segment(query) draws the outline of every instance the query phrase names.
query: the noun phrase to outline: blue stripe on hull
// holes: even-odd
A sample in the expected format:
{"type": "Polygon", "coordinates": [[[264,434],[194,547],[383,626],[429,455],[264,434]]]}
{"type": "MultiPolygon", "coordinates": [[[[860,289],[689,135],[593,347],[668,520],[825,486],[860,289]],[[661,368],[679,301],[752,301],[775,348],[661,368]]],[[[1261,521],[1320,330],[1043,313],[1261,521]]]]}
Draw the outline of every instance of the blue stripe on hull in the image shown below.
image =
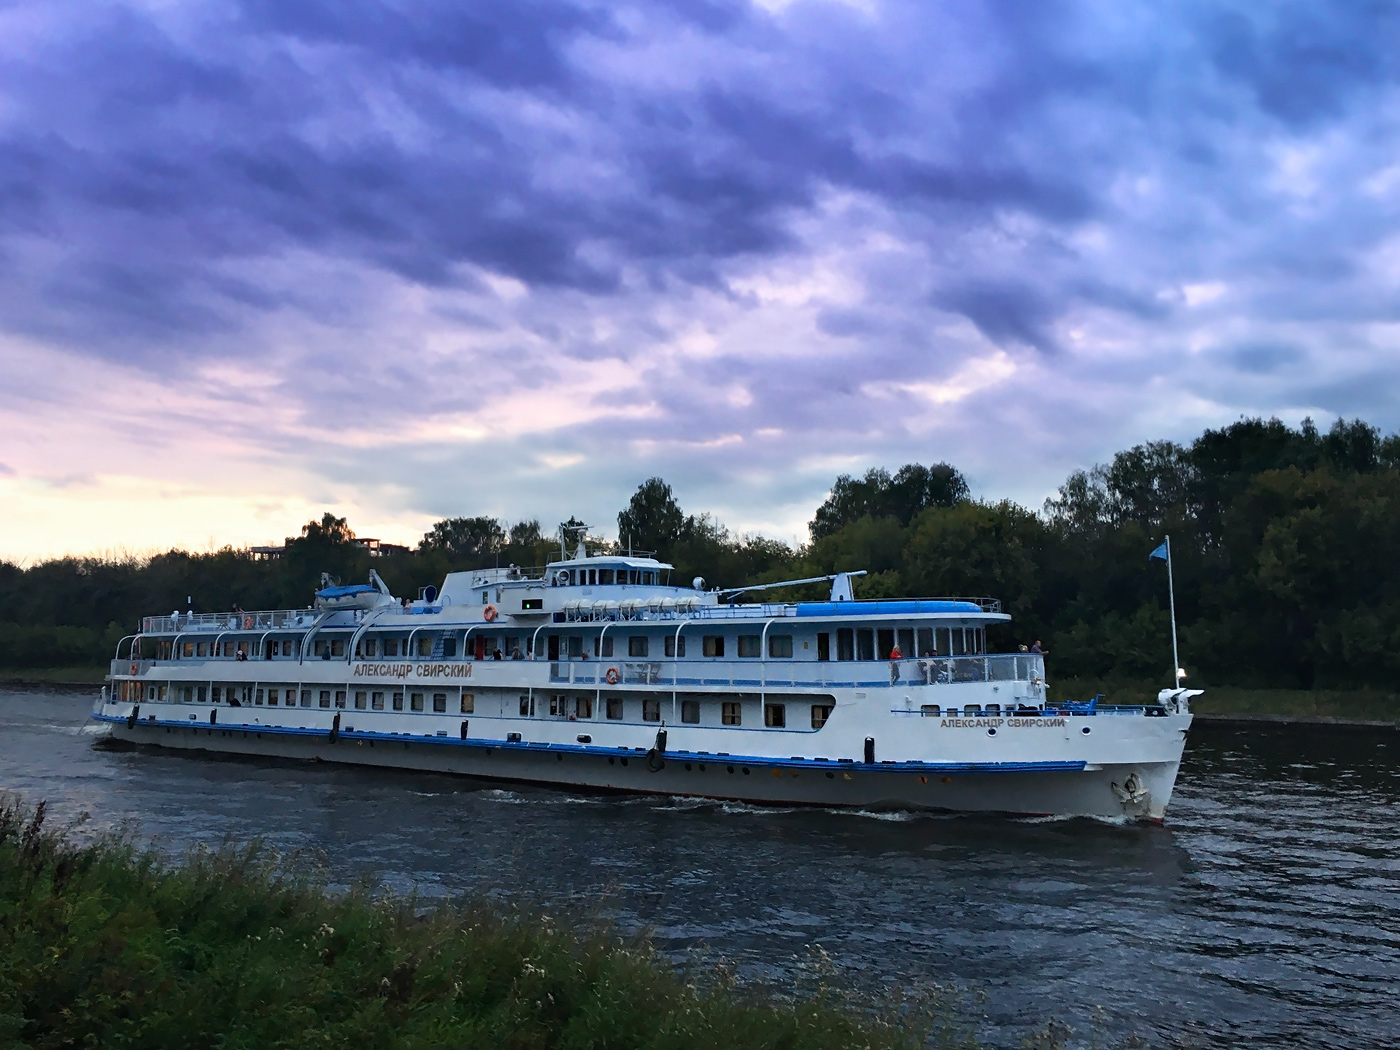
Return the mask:
{"type": "MultiPolygon", "coordinates": [[[[875,770],[884,772],[971,773],[1069,772],[1083,771],[1087,763],[1079,761],[972,763],[964,762],[880,762],[870,765],[862,762],[729,754],[668,750],[664,757],[674,761],[685,760],[721,764],[837,771],[848,769],[875,770]]],[[[609,757],[637,757],[646,755],[646,749],[584,745],[502,741],[498,739],[382,733],[341,729],[338,738],[347,741],[429,744],[437,746],[609,757]]],[[[137,722],[136,726],[154,728],[183,728],[212,731],[265,733],[272,735],[326,739],[330,733],[329,728],[278,727],[237,723],[216,724],[146,719],[137,722]]],[[[126,717],[94,714],[95,720],[112,724],[126,724],[126,717]]]]}

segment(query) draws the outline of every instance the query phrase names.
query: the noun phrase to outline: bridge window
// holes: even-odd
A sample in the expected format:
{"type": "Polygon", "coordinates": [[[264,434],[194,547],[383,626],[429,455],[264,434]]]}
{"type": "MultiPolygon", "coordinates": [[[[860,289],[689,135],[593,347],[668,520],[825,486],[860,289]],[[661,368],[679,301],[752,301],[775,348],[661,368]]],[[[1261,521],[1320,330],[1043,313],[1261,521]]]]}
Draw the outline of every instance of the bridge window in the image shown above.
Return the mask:
{"type": "Polygon", "coordinates": [[[681,701],[681,722],[688,724],[698,724],[700,720],[700,701],[691,699],[681,701]]]}
{"type": "Polygon", "coordinates": [[[412,711],[417,712],[424,712],[424,694],[420,692],[412,692],[410,695],[410,706],[412,711]]]}
{"type": "Polygon", "coordinates": [[[724,654],[724,636],[703,636],[702,641],[702,652],[705,657],[723,658],[724,654]]]}
{"type": "Polygon", "coordinates": [[[629,636],[628,641],[628,649],[629,657],[634,658],[644,658],[648,656],[649,650],[649,640],[647,636],[629,636]]]}
{"type": "Polygon", "coordinates": [[[874,633],[872,629],[857,629],[856,633],[857,651],[857,659],[864,661],[875,659],[874,650],[874,633]]]}
{"type": "Polygon", "coordinates": [[[740,635],[738,639],[738,657],[743,658],[755,658],[761,655],[760,635],[740,635]]]}
{"type": "Polygon", "coordinates": [[[833,705],[815,704],[811,706],[811,728],[816,729],[821,729],[826,723],[830,716],[833,709],[833,705]]]}
{"type": "Polygon", "coordinates": [[[791,658],[793,654],[793,639],[791,635],[770,635],[768,640],[769,658],[791,658]]]}
{"type": "Polygon", "coordinates": [[[613,720],[621,720],[624,716],[624,702],[622,698],[616,697],[611,697],[606,699],[606,718],[613,720]]]}
{"type": "Polygon", "coordinates": [[[854,631],[849,628],[839,628],[837,632],[837,661],[851,661],[855,659],[854,650],[854,631]]]}
{"type": "Polygon", "coordinates": [[[742,704],[736,701],[722,702],[722,724],[728,726],[738,726],[742,724],[742,704]]]}
{"type": "Polygon", "coordinates": [[[764,704],[764,722],[766,727],[773,728],[785,728],[785,704],[764,704]]]}
{"type": "Polygon", "coordinates": [[[436,713],[445,713],[447,709],[447,693],[433,693],[433,711],[436,713]]]}
{"type": "Polygon", "coordinates": [[[643,721],[648,722],[660,722],[660,702],[659,698],[643,698],[643,721]]]}
{"type": "Polygon", "coordinates": [[[684,658],[686,654],[686,640],[683,635],[678,638],[674,635],[668,635],[665,640],[664,645],[665,656],[669,658],[684,658]]]}

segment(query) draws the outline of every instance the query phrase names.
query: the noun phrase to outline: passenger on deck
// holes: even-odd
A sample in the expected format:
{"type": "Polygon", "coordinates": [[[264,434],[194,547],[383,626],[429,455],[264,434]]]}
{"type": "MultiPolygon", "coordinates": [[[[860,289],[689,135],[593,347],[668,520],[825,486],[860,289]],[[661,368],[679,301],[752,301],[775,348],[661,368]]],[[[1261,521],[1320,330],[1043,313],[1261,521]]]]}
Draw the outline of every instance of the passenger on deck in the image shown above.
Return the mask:
{"type": "Polygon", "coordinates": [[[890,651],[889,659],[893,661],[902,660],[903,656],[902,652],[897,642],[896,642],[890,651]]]}
{"type": "Polygon", "coordinates": [[[1041,641],[1037,639],[1030,648],[1030,652],[1034,654],[1049,655],[1042,648],[1041,641]]]}
{"type": "Polygon", "coordinates": [[[498,646],[493,649],[492,659],[498,661],[503,660],[503,654],[501,649],[498,646]]]}

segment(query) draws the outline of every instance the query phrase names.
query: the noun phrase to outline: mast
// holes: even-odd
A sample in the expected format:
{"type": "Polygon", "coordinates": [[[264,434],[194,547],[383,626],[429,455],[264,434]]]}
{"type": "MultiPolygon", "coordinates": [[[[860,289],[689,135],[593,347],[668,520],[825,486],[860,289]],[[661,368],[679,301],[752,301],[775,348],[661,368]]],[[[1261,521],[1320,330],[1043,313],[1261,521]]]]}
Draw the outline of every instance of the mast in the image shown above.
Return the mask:
{"type": "Polygon", "coordinates": [[[1170,544],[1170,536],[1165,537],[1166,557],[1165,559],[1168,573],[1169,593],[1169,604],[1171,624],[1174,687],[1180,689],[1180,665],[1178,652],[1177,631],[1174,604],[1174,591],[1170,544]]]}

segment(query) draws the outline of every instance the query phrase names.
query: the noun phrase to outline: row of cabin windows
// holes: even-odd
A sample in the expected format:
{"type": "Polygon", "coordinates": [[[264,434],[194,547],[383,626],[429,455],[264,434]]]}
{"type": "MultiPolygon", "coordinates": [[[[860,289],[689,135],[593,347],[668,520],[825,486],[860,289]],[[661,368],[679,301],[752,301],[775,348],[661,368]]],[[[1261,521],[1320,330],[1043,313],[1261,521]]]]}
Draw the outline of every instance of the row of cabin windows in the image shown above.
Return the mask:
{"type": "Polygon", "coordinates": [[[658,571],[621,568],[592,568],[586,569],[580,568],[572,570],[559,570],[555,577],[556,585],[567,585],[574,584],[582,586],[622,584],[645,585],[656,585],[658,581],[658,571]]]}
{"type": "MultiPolygon", "coordinates": [[[[900,658],[975,655],[985,652],[984,632],[977,628],[841,628],[836,631],[836,661],[890,660],[897,647],[900,658]]],[[[456,658],[457,638],[426,633],[415,638],[411,653],[409,638],[364,638],[357,647],[357,656],[367,659],[406,656],[456,658]]],[[[476,635],[472,654],[477,659],[522,659],[528,652],[528,642],[518,635],[495,638],[476,635]]],[[[222,643],[184,642],[183,656],[196,658],[205,657],[247,658],[252,642],[228,641],[222,643]]],[[[571,660],[584,656],[585,637],[567,636],[550,635],[547,641],[547,658],[556,662],[564,651],[571,660]]],[[[769,659],[791,659],[794,653],[793,635],[769,634],[767,641],[769,659]]],[[[346,642],[344,638],[318,639],[313,644],[313,656],[327,659],[344,657],[346,642]]],[[[740,659],[758,658],[762,651],[762,635],[756,634],[735,637],[736,654],[740,659]]],[[[706,635],[701,638],[702,656],[722,659],[726,654],[726,635],[706,635]]],[[[292,638],[265,642],[265,659],[296,656],[296,644],[292,638]]],[[[628,658],[643,659],[650,657],[650,636],[632,635],[626,638],[628,658]]],[[[594,658],[613,658],[615,651],[615,638],[605,634],[591,639],[594,658]]],[[[665,658],[685,658],[686,637],[667,634],[663,647],[665,658]]],[[[816,635],[817,661],[832,660],[832,633],[821,632],[816,635]]]]}
{"type": "MultiPolygon", "coordinates": [[[[586,695],[572,697],[562,694],[551,694],[548,699],[548,712],[551,717],[564,717],[581,720],[594,718],[594,698],[586,695]]],[[[764,703],[764,727],[786,728],[786,705],[781,703],[764,703]]],[[[721,705],[721,724],[725,726],[742,726],[742,704],[737,701],[723,701],[721,705]]],[[[681,724],[699,724],[701,720],[701,703],[697,698],[680,701],[681,724]]],[[[663,702],[662,698],[642,698],[642,721],[647,722],[661,722],[663,702]]],[[[605,719],[624,720],[626,707],[623,697],[609,697],[602,703],[605,719]]],[[[810,728],[819,729],[825,725],[835,706],[831,704],[813,704],[810,708],[810,728]]],[[[521,696],[518,701],[520,717],[535,717],[537,697],[521,696]]]]}

